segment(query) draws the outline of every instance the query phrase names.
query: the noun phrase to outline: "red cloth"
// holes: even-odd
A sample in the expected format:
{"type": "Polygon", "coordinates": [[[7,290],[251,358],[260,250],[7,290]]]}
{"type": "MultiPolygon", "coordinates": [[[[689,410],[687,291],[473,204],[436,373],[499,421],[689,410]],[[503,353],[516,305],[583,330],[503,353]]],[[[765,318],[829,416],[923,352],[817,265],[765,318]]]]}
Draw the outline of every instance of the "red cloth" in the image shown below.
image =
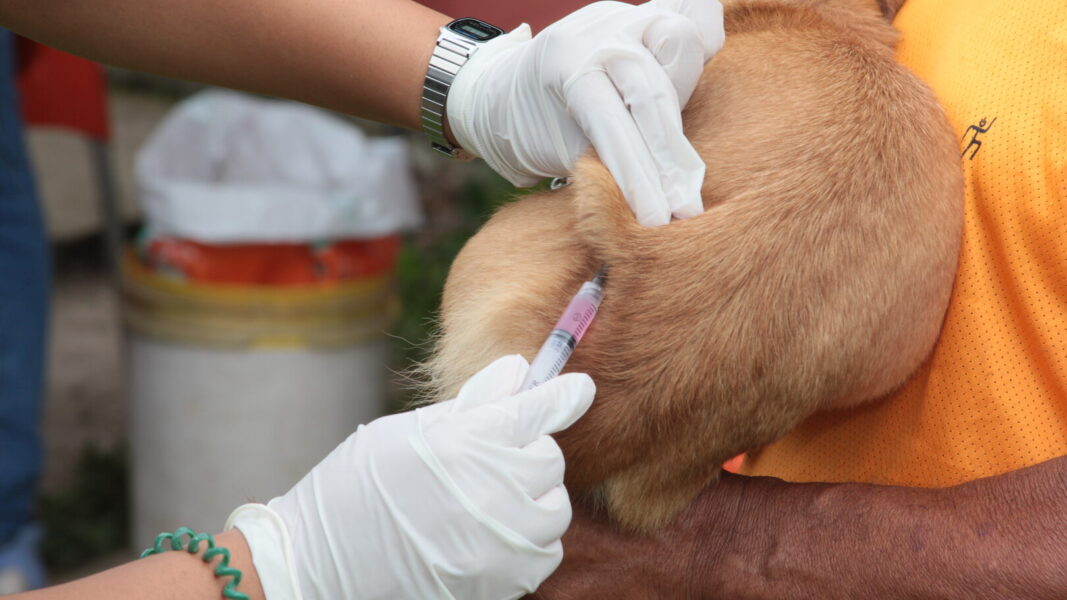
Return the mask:
{"type": "Polygon", "coordinates": [[[383,274],[393,269],[402,243],[397,235],[364,240],[342,240],[324,245],[302,244],[258,244],[212,245],[186,240],[164,237],[153,239],[140,249],[140,257],[144,264],[160,271],[180,274],[189,281],[226,284],[276,286],[347,282],[383,274]]]}
{"type": "Polygon", "coordinates": [[[23,38],[17,38],[17,54],[19,58],[17,84],[21,95],[23,119],[28,125],[43,125],[67,128],[102,141],[108,140],[110,134],[104,73],[100,65],[87,60],[23,38]]]}
{"type": "MultiPolygon", "coordinates": [[[[591,2],[591,0],[540,0],[536,2],[521,2],[505,1],[487,2],[483,0],[418,0],[422,4],[454,18],[471,17],[480,19],[509,31],[523,22],[529,23],[535,33],[564,16],[591,2]]],[[[624,0],[632,4],[639,3],[643,0],[624,0]]]]}

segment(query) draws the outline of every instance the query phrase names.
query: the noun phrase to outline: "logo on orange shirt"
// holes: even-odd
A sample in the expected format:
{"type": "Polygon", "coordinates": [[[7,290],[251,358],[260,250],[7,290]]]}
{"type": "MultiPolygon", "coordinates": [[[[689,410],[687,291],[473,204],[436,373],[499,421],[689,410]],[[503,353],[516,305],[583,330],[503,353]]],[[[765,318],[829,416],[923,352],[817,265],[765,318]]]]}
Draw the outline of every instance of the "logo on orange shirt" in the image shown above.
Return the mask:
{"type": "Polygon", "coordinates": [[[961,159],[965,156],[970,149],[972,151],[967,160],[972,160],[981,147],[982,143],[978,138],[979,135],[985,133],[992,127],[996,119],[995,117],[987,124],[987,119],[981,119],[978,124],[969,126],[961,140],[961,143],[970,137],[970,141],[966,145],[961,153],[961,159]]]}

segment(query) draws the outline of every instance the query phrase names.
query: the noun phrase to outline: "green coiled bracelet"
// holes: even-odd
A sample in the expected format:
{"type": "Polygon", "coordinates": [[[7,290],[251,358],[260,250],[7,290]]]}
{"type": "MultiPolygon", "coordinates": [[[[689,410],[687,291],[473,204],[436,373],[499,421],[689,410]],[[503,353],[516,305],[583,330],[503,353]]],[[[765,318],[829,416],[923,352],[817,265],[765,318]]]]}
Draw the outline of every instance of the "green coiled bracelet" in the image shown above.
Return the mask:
{"type": "Polygon", "coordinates": [[[141,558],[171,550],[186,550],[193,555],[199,552],[201,543],[207,542],[207,549],[202,555],[203,562],[208,563],[217,556],[223,557],[216,566],[214,572],[217,577],[229,577],[230,581],[225,584],[222,594],[224,598],[235,600],[249,600],[249,597],[236,589],[242,578],[241,571],[230,566],[230,554],[227,548],[216,546],[213,536],[206,533],[197,533],[187,527],[182,527],[171,533],[165,532],[158,535],[152,547],[147,549],[141,554],[141,558]],[[184,547],[183,536],[189,536],[188,545],[184,547]],[[170,544],[169,548],[164,547],[164,543],[169,540],[170,544]]]}

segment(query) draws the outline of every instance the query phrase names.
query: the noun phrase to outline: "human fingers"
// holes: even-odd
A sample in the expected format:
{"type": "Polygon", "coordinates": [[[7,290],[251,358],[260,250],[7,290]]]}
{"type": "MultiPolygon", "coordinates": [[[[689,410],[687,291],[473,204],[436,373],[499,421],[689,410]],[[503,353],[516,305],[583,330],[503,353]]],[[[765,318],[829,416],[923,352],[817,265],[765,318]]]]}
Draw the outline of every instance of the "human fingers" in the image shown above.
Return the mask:
{"type": "Polygon", "coordinates": [[[640,225],[657,226],[669,223],[671,212],[654,159],[622,97],[603,70],[586,72],[565,87],[565,100],[569,112],[614,178],[640,225]]]}
{"type": "Polygon", "coordinates": [[[723,8],[719,0],[651,0],[651,4],[683,16],[693,22],[701,38],[705,62],[721,49],[724,42],[725,36],[723,21],[723,8]]]}
{"type": "Polygon", "coordinates": [[[539,534],[539,539],[530,539],[542,547],[557,542],[566,532],[572,520],[573,511],[568,492],[562,484],[552,488],[535,501],[546,513],[539,534]]]}
{"type": "Polygon", "coordinates": [[[705,61],[704,43],[696,24],[690,18],[677,14],[668,12],[649,23],[642,36],[641,43],[645,46],[666,73],[678,95],[679,109],[686,105],[697,85],[702,74],[705,61]]]}
{"type": "Polygon", "coordinates": [[[519,450],[521,468],[517,468],[513,476],[520,487],[530,498],[536,499],[541,497],[555,487],[563,483],[565,464],[563,453],[556,441],[550,435],[543,435],[519,450]]]}
{"type": "Polygon", "coordinates": [[[648,151],[659,178],[664,197],[672,215],[678,218],[689,218],[703,213],[703,205],[700,191],[704,175],[704,163],[684,134],[678,98],[670,78],[650,53],[638,50],[614,57],[605,63],[607,74],[628,107],[633,121],[648,151]]]}
{"type": "Polygon", "coordinates": [[[538,547],[543,548],[559,542],[571,522],[572,512],[568,494],[563,484],[552,487],[538,498],[524,497],[522,501],[514,501],[496,504],[492,510],[493,517],[519,537],[538,547]]]}
{"type": "Polygon", "coordinates": [[[552,379],[537,387],[493,403],[481,406],[467,417],[468,425],[473,434],[487,441],[509,447],[524,447],[541,437],[565,429],[575,422],[591,406],[595,393],[595,385],[587,374],[570,373],[552,379]]]}
{"type": "Polygon", "coordinates": [[[524,379],[529,366],[525,358],[519,355],[507,355],[497,359],[485,367],[465,382],[453,403],[450,412],[468,411],[511,395],[516,392],[524,379]]]}

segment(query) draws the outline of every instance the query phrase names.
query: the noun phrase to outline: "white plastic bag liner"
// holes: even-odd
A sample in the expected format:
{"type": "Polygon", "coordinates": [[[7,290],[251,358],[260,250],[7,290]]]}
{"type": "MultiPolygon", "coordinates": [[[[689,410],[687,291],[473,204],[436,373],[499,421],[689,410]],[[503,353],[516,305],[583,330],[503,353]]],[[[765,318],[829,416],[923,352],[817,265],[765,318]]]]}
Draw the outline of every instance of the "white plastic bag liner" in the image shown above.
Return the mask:
{"type": "Polygon", "coordinates": [[[377,237],[417,226],[422,221],[406,143],[402,138],[367,138],[359,129],[323,111],[299,103],[266,100],[234,92],[213,90],[202,92],[179,104],[145,143],[136,157],[135,171],[141,203],[149,226],[155,235],[169,235],[207,243],[262,242],[294,242],[377,237]]]}

